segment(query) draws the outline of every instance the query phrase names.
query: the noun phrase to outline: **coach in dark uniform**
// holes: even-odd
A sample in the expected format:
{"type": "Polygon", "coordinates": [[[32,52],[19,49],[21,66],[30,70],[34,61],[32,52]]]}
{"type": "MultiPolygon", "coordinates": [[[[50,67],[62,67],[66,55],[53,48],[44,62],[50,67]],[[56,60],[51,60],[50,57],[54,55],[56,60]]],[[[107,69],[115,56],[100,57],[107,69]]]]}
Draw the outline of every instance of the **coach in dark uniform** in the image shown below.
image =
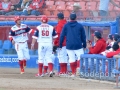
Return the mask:
{"type": "Polygon", "coordinates": [[[79,70],[80,57],[82,53],[83,54],[84,53],[83,48],[86,48],[86,38],[85,31],[82,25],[77,22],[76,19],[77,17],[75,13],[71,13],[70,15],[70,19],[71,21],[66,24],[65,25],[60,36],[60,48],[62,48],[62,44],[64,40],[65,35],[66,37],[66,47],[69,58],[70,65],[72,72],[72,73],[71,77],[75,77],[76,71],[76,61],[75,54],[77,57],[77,70],[79,70]]]}

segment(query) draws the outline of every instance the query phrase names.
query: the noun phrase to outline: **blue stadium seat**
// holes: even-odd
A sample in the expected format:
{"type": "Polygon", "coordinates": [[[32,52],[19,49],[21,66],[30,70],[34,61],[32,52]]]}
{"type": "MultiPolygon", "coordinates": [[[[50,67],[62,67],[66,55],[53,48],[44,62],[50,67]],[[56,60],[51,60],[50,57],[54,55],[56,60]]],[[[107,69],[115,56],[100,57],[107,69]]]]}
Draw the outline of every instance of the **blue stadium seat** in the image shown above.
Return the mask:
{"type": "Polygon", "coordinates": [[[2,49],[0,49],[0,54],[4,54],[4,50],[2,49]]]}
{"type": "Polygon", "coordinates": [[[16,46],[12,45],[12,49],[15,49],[15,47],[16,46]]]}
{"type": "Polygon", "coordinates": [[[3,49],[5,54],[10,54],[12,49],[12,44],[9,40],[5,40],[3,44],[2,49],[3,49]],[[6,51],[7,51],[7,52],[6,53],[6,51]]]}
{"type": "Polygon", "coordinates": [[[35,55],[38,55],[38,50],[36,50],[35,53],[35,55]]]}
{"type": "Polygon", "coordinates": [[[1,39],[0,42],[0,48],[2,48],[2,44],[3,44],[1,39]]]}
{"type": "Polygon", "coordinates": [[[8,50],[12,48],[12,44],[9,40],[5,40],[3,44],[2,50],[3,49],[8,50]]]}
{"type": "Polygon", "coordinates": [[[29,50],[29,54],[31,55],[34,55],[34,50],[29,50]]]}
{"type": "Polygon", "coordinates": [[[12,49],[11,47],[12,51],[12,54],[16,54],[17,53],[15,49],[15,45],[12,45],[12,49]]]}

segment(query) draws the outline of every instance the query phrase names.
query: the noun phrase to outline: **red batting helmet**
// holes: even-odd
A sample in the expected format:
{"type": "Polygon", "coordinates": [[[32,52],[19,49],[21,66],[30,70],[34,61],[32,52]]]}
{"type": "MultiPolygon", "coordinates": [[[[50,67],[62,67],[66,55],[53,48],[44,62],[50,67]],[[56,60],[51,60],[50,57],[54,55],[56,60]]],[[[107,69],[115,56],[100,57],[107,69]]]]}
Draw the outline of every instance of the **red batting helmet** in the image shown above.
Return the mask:
{"type": "Polygon", "coordinates": [[[41,20],[43,23],[47,23],[48,21],[48,20],[47,16],[43,15],[45,16],[42,16],[41,20]]]}
{"type": "Polygon", "coordinates": [[[22,19],[18,16],[15,16],[14,19],[15,22],[17,22],[17,20],[21,20],[22,19]]]}

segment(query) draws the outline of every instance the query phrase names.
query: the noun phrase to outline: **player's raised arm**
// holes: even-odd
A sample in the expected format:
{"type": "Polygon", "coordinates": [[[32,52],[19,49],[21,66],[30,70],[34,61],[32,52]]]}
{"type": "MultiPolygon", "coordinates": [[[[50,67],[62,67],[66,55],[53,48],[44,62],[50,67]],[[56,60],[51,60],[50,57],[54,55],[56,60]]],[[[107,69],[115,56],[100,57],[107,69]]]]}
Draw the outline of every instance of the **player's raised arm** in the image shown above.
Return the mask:
{"type": "Polygon", "coordinates": [[[26,27],[25,31],[26,29],[26,33],[32,34],[30,33],[34,34],[35,30],[30,28],[30,27],[26,25],[25,29],[26,27]]]}
{"type": "Polygon", "coordinates": [[[27,26],[26,31],[27,32],[30,34],[32,34],[30,33],[34,34],[35,30],[30,28],[30,27],[27,26]]]}

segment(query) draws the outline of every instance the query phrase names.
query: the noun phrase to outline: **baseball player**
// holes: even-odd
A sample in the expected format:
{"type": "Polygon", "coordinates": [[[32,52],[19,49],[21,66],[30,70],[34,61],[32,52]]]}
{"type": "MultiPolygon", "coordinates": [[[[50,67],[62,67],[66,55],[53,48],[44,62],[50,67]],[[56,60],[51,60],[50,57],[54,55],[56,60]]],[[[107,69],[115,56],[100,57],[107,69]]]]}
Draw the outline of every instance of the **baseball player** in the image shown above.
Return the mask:
{"type": "MultiPolygon", "coordinates": [[[[77,57],[77,62],[80,63],[80,55],[84,53],[83,48],[86,48],[86,38],[85,31],[82,25],[77,22],[76,19],[77,17],[75,13],[71,13],[70,15],[70,19],[71,21],[66,24],[65,25],[60,36],[60,43],[59,45],[61,49],[63,47],[62,43],[63,45],[64,38],[66,35],[66,47],[69,58],[70,66],[72,71],[72,75],[69,77],[75,77],[76,73],[76,61],[75,54],[77,57]]],[[[77,66],[77,70],[80,68],[78,63],[77,66]]]]}
{"type": "Polygon", "coordinates": [[[29,28],[27,25],[23,24],[21,24],[21,18],[19,16],[15,16],[14,20],[16,24],[17,25],[14,25],[11,29],[9,33],[9,37],[12,43],[15,44],[15,49],[17,53],[19,61],[20,69],[20,73],[23,74],[24,72],[24,68],[26,65],[26,60],[30,59],[28,47],[27,42],[28,38],[27,34],[33,32],[34,32],[34,30],[29,28]]]}
{"type": "Polygon", "coordinates": [[[46,16],[42,16],[41,20],[42,22],[42,24],[38,26],[37,25],[37,29],[33,37],[31,38],[33,38],[31,46],[31,49],[34,49],[34,45],[37,39],[38,43],[38,56],[39,70],[38,74],[34,75],[37,76],[38,78],[38,76],[42,77],[44,74],[42,72],[43,67],[44,59],[47,60],[48,63],[49,75],[51,78],[53,75],[53,61],[51,57],[52,55],[52,50],[53,44],[52,46],[53,40],[53,38],[56,38],[57,36],[55,31],[53,27],[54,26],[52,26],[48,24],[47,25],[48,19],[46,16]]]}
{"type": "MultiPolygon", "coordinates": [[[[63,46],[61,50],[58,49],[58,57],[60,65],[60,70],[59,75],[61,76],[62,74],[62,76],[66,74],[67,70],[67,57],[66,44],[66,39],[64,39],[63,46]]],[[[57,15],[58,19],[58,23],[55,28],[56,31],[58,36],[54,41],[54,45],[58,47],[59,47],[59,41],[61,32],[64,26],[67,22],[64,18],[64,14],[62,13],[58,13],[57,15]]]]}

